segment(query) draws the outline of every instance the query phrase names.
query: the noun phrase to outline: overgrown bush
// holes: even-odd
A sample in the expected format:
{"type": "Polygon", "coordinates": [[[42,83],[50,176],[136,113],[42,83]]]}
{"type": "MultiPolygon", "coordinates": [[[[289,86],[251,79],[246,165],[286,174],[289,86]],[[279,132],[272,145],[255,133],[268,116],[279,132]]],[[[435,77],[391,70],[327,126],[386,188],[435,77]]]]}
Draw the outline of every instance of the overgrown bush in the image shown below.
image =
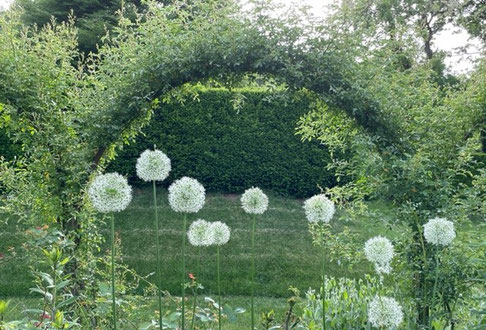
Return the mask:
{"type": "Polygon", "coordinates": [[[329,156],[327,149],[316,142],[303,144],[293,131],[299,118],[309,111],[310,100],[302,95],[296,95],[291,99],[278,97],[282,95],[248,88],[236,94],[243,101],[238,108],[234,108],[235,93],[224,89],[198,90],[199,100],[192,100],[183,104],[177,103],[163,104],[156,110],[151,123],[143,129],[143,134],[137,138],[136,142],[126,147],[110,165],[108,171],[116,171],[127,175],[133,183],[142,183],[136,178],[135,161],[144,149],[152,149],[155,144],[171,158],[173,167],[168,182],[185,175],[196,178],[210,191],[238,193],[251,186],[258,186],[281,194],[299,197],[308,196],[319,191],[318,186],[329,187],[335,184],[333,173],[325,169],[329,156]]]}

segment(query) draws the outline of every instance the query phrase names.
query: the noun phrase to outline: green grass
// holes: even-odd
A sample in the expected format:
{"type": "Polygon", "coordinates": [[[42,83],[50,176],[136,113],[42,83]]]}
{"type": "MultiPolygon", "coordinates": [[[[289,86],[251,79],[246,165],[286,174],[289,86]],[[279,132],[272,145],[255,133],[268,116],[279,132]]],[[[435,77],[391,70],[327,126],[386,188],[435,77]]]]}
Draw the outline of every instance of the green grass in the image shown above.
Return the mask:
{"type": "MultiPolygon", "coordinates": [[[[320,271],[320,251],[313,246],[302,206],[302,201],[271,196],[269,208],[265,214],[257,217],[256,243],[257,259],[256,294],[260,296],[273,297],[285,297],[288,287],[292,285],[302,290],[319,285],[320,271]]],[[[231,227],[232,233],[229,243],[221,248],[222,258],[222,289],[224,294],[234,296],[247,295],[249,291],[250,263],[250,231],[251,217],[243,212],[240,206],[239,196],[227,195],[209,195],[204,208],[197,215],[188,215],[188,223],[200,218],[210,221],[224,221],[231,227]]],[[[125,262],[143,276],[153,272],[155,268],[155,241],[153,237],[153,212],[150,189],[136,190],[131,207],[117,216],[116,227],[121,238],[125,262]]],[[[170,209],[165,192],[159,194],[159,213],[161,221],[162,269],[163,289],[175,294],[179,294],[181,252],[182,214],[177,214],[170,209]]],[[[215,272],[216,267],[215,248],[202,248],[201,273],[199,277],[209,294],[215,294],[217,287],[215,272]]],[[[368,225],[357,223],[347,223],[354,231],[359,232],[359,240],[355,242],[358,248],[370,237],[378,232],[387,231],[380,224],[368,225]]],[[[368,270],[369,265],[365,264],[352,271],[329,262],[327,268],[332,276],[361,276],[364,270],[368,270]]],[[[196,272],[198,249],[188,245],[186,259],[188,272],[196,272]]],[[[108,233],[108,227],[104,232],[105,237],[108,233]]]]}
{"type": "MultiPolygon", "coordinates": [[[[288,286],[294,286],[304,291],[310,287],[318,287],[320,283],[320,251],[312,245],[311,237],[302,207],[303,201],[270,195],[269,210],[257,218],[256,245],[256,295],[264,297],[286,297],[288,286]]],[[[211,221],[224,221],[232,228],[230,243],[222,247],[222,288],[224,295],[235,296],[246,296],[249,291],[250,263],[250,232],[251,216],[244,213],[240,207],[239,196],[230,195],[209,194],[203,209],[198,213],[188,215],[188,224],[199,217],[211,221]]],[[[120,236],[124,262],[143,276],[154,273],[156,256],[153,223],[153,209],[151,187],[135,188],[133,201],[127,210],[116,215],[116,230],[120,236]]],[[[160,237],[161,243],[163,289],[174,295],[179,294],[182,222],[183,215],[173,212],[168,205],[167,192],[160,188],[158,194],[159,216],[161,223],[160,237]]],[[[384,225],[384,219],[365,218],[354,221],[344,221],[338,212],[332,224],[333,230],[340,231],[345,225],[355,234],[354,245],[357,250],[362,249],[364,242],[371,237],[380,234],[392,238],[404,234],[406,229],[397,225],[384,225]]],[[[32,285],[27,261],[19,253],[14,260],[0,265],[0,296],[25,296],[32,285]]],[[[196,275],[205,287],[205,294],[214,295],[217,288],[215,272],[216,267],[215,248],[202,248],[202,272],[196,275]]],[[[340,277],[358,277],[372,270],[371,265],[364,261],[351,270],[344,265],[340,266],[335,262],[329,262],[326,266],[329,275],[340,277]]],[[[0,253],[5,253],[9,246],[20,247],[22,235],[16,223],[10,222],[0,231],[0,253]]],[[[195,247],[187,246],[187,272],[196,273],[197,255],[198,251],[195,247]]],[[[383,203],[370,203],[370,209],[388,210],[389,206],[383,203]]],[[[108,239],[109,230],[108,223],[101,233],[108,239]]],[[[103,250],[108,248],[108,243],[104,243],[103,250]]],[[[155,276],[148,278],[153,281],[155,276]]]]}
{"type": "MultiPolygon", "coordinates": [[[[262,312],[274,309],[279,318],[283,318],[287,307],[288,287],[293,286],[304,292],[310,287],[317,288],[320,284],[320,250],[313,246],[302,206],[303,201],[270,195],[270,204],[267,212],[257,218],[256,252],[256,295],[257,316],[259,320],[262,312]]],[[[229,243],[222,248],[222,288],[225,301],[234,307],[249,308],[250,236],[251,217],[243,212],[240,206],[239,196],[231,195],[210,194],[203,209],[197,215],[188,215],[188,224],[200,217],[209,221],[224,221],[232,228],[232,235],[229,243]]],[[[144,277],[156,270],[155,259],[156,253],[153,226],[153,207],[150,187],[135,189],[133,202],[127,210],[116,215],[116,230],[120,236],[124,262],[144,277]]],[[[159,188],[158,197],[161,245],[163,289],[174,295],[179,295],[182,215],[172,211],[168,204],[166,191],[159,188]]],[[[20,318],[20,312],[27,306],[38,304],[39,300],[30,295],[28,289],[32,287],[27,260],[19,253],[14,259],[7,262],[0,261],[0,297],[12,298],[15,306],[9,318],[20,318]]],[[[345,225],[356,235],[353,242],[356,250],[360,250],[367,239],[378,234],[393,238],[407,233],[406,228],[396,225],[385,225],[390,216],[386,219],[374,217],[348,221],[338,213],[332,223],[333,231],[341,231],[345,225]]],[[[205,287],[204,294],[216,298],[215,248],[205,248],[202,252],[202,272],[196,275],[205,287]]],[[[22,242],[24,228],[13,222],[9,222],[0,229],[0,253],[5,253],[11,245],[18,249],[22,242]]],[[[371,265],[364,260],[350,270],[344,265],[340,266],[335,262],[330,262],[325,266],[330,276],[360,277],[372,270],[371,265]]],[[[150,304],[137,310],[133,318],[137,320],[155,319],[154,312],[156,306],[150,304]]],[[[191,246],[187,246],[187,272],[195,272],[198,250],[191,246]]],[[[249,324],[250,312],[240,315],[236,324],[225,324],[224,329],[240,329],[249,324]]],[[[475,232],[478,226],[468,225],[458,228],[458,239],[467,232],[475,232]]],[[[388,204],[375,202],[369,204],[370,209],[391,210],[388,204]]],[[[108,239],[108,223],[101,233],[108,239]]],[[[104,243],[101,253],[105,253],[109,243],[104,243]]],[[[156,298],[147,297],[142,299],[150,299],[156,304],[156,298]]],[[[149,280],[154,280],[156,276],[150,276],[149,280]]]]}
{"type": "MultiPolygon", "coordinates": [[[[284,297],[289,286],[294,286],[302,290],[319,285],[320,269],[320,251],[312,245],[311,237],[302,207],[302,201],[270,195],[270,203],[268,211],[257,219],[256,252],[256,295],[268,297],[284,297]]],[[[199,218],[211,221],[224,221],[232,228],[231,242],[222,247],[222,289],[224,294],[234,296],[247,295],[249,291],[250,261],[250,231],[251,217],[243,212],[237,195],[227,195],[210,194],[203,209],[198,213],[188,215],[188,224],[199,218]]],[[[153,207],[150,187],[135,189],[133,201],[127,210],[116,215],[116,231],[120,234],[124,262],[143,276],[154,272],[156,256],[153,223],[153,207]]],[[[163,289],[173,294],[179,294],[181,247],[182,215],[172,211],[168,204],[166,191],[160,188],[158,194],[162,266],[163,289]]],[[[12,261],[0,265],[0,296],[19,296],[28,294],[28,288],[32,286],[26,260],[20,254],[12,261]]],[[[370,237],[377,234],[395,235],[394,231],[384,226],[382,222],[369,219],[344,224],[357,234],[356,249],[361,248],[363,243],[370,237]]],[[[202,248],[202,271],[199,277],[206,289],[206,294],[212,294],[216,291],[215,260],[215,248],[202,248]]],[[[10,246],[18,247],[21,243],[22,234],[16,223],[10,222],[0,232],[0,254],[10,246]]],[[[363,272],[372,269],[366,262],[351,270],[330,261],[326,267],[330,275],[351,277],[362,276],[363,272]]],[[[187,246],[187,272],[195,272],[198,250],[191,246],[187,246]]],[[[344,225],[343,221],[336,220],[332,226],[337,232],[344,225]]],[[[108,238],[109,231],[108,224],[102,230],[103,235],[108,238]]],[[[104,244],[103,249],[107,248],[109,244],[104,244]]]]}

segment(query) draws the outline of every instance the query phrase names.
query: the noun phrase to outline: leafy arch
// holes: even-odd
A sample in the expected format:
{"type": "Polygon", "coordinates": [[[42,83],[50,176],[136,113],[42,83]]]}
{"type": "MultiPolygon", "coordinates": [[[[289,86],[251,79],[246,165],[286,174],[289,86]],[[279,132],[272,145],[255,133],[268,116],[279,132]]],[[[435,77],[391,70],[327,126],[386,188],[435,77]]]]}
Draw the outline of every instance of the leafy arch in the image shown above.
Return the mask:
{"type": "Polygon", "coordinates": [[[97,83],[94,89],[87,89],[84,99],[89,101],[85,108],[89,109],[88,123],[96,123],[90,135],[93,148],[97,149],[96,163],[102,157],[109,146],[123,137],[133,136],[150,116],[151,103],[186,84],[213,79],[228,82],[236,81],[246,74],[268,75],[292,89],[307,89],[329,104],[343,110],[359,124],[370,132],[393,140],[395,135],[392,125],[381,112],[378,105],[350,76],[351,68],[357,65],[355,58],[340,51],[338,43],[329,35],[316,33],[321,25],[306,13],[290,12],[273,18],[264,4],[243,15],[237,5],[224,5],[220,2],[199,3],[183,10],[174,6],[161,8],[156,5],[151,5],[148,13],[140,17],[135,23],[122,19],[116,37],[111,38],[101,49],[98,57],[93,59],[93,75],[97,83]]]}

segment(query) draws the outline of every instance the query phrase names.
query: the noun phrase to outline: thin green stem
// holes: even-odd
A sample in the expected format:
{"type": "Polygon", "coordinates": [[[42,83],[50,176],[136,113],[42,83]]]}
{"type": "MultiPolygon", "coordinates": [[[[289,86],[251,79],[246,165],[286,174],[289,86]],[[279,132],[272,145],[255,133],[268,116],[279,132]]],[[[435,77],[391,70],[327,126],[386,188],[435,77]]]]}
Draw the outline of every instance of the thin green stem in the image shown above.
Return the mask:
{"type": "MultiPolygon", "coordinates": [[[[432,299],[431,308],[434,308],[435,304],[435,296],[438,282],[439,268],[439,260],[438,256],[439,248],[437,244],[437,246],[435,256],[436,265],[435,270],[435,278],[432,296],[432,299]]],[[[429,326],[431,326],[432,317],[430,317],[429,320],[429,326]]]]}
{"type": "Polygon", "coordinates": [[[186,269],[186,263],[185,257],[186,251],[186,230],[187,216],[188,215],[184,214],[183,226],[182,241],[182,278],[181,276],[182,283],[181,281],[182,288],[181,292],[182,306],[182,316],[181,314],[182,320],[181,320],[182,325],[181,329],[184,330],[185,328],[185,291],[186,269]]]}
{"type": "MultiPolygon", "coordinates": [[[[194,329],[195,318],[195,314],[197,302],[197,289],[198,291],[197,282],[196,285],[193,301],[193,308],[191,325],[191,329],[194,329]]],[[[198,247],[198,256],[196,274],[196,282],[200,273],[201,255],[201,247],[198,247]]]]}
{"type": "Polygon", "coordinates": [[[221,293],[220,274],[220,247],[221,246],[217,245],[217,272],[218,292],[218,326],[219,330],[223,329],[222,328],[222,322],[221,313],[222,315],[221,306],[221,293]]]}
{"type": "Polygon", "coordinates": [[[156,245],[157,267],[157,281],[158,295],[159,317],[159,329],[162,329],[162,301],[161,278],[161,266],[160,253],[159,230],[159,226],[158,215],[157,204],[156,183],[154,179],[153,184],[154,211],[155,219],[154,218],[155,226],[156,245]]]}
{"type": "Polygon", "coordinates": [[[251,329],[253,330],[255,329],[254,314],[254,298],[255,276],[255,233],[256,221],[256,217],[254,214],[252,222],[251,241],[251,329]]]}
{"type": "Polygon", "coordinates": [[[325,303],[326,296],[325,281],[325,252],[324,235],[324,231],[321,232],[322,248],[322,284],[323,282],[322,291],[322,324],[323,330],[327,329],[326,328],[325,303]]]}
{"type": "MultiPolygon", "coordinates": [[[[421,230],[421,226],[419,225],[417,217],[415,217],[415,221],[417,230],[419,234],[419,237],[422,250],[423,254],[423,269],[424,269],[428,266],[428,262],[425,245],[424,242],[424,238],[423,234],[421,230]]],[[[426,306],[427,304],[427,290],[426,279],[424,279],[423,288],[422,295],[423,293],[423,300],[426,306]]],[[[424,315],[425,318],[427,318],[427,315],[424,315]]]]}
{"type": "Polygon", "coordinates": [[[115,289],[115,232],[114,219],[114,215],[111,215],[110,220],[111,218],[111,273],[112,295],[112,303],[113,325],[113,329],[117,330],[117,319],[116,310],[115,289]]]}

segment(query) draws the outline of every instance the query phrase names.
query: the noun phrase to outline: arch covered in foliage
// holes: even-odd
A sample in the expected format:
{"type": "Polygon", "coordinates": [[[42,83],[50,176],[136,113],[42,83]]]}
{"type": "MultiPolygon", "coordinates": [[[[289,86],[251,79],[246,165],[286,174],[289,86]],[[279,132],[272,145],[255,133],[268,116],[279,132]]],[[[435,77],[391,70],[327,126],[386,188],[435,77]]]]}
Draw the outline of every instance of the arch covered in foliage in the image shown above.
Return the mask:
{"type": "Polygon", "coordinates": [[[7,131],[10,138],[22,147],[22,156],[12,161],[1,160],[0,182],[2,190],[10,195],[2,210],[29,225],[54,224],[75,242],[70,265],[74,278],[84,278],[76,284],[74,291],[85,289],[82,284],[93,272],[94,248],[99,240],[98,222],[90,207],[86,207],[85,188],[91,177],[114,156],[114,150],[139,132],[150,118],[153,106],[165,98],[183,96],[187,84],[212,80],[229,86],[252,74],[269,77],[279,84],[285,84],[290,89],[307,89],[328,104],[344,111],[365,129],[390,141],[394,139],[395,131],[378,106],[352,76],[358,60],[341,49],[338,36],[327,34],[320,23],[305,12],[291,11],[276,17],[269,6],[256,4],[248,11],[226,1],[202,1],[186,7],[150,5],[148,11],[130,19],[121,16],[119,26],[111,36],[107,36],[98,52],[81,61],[76,46],[76,31],[71,22],[49,25],[41,29],[29,29],[22,26],[19,12],[12,11],[0,17],[0,123],[7,131]]]}

